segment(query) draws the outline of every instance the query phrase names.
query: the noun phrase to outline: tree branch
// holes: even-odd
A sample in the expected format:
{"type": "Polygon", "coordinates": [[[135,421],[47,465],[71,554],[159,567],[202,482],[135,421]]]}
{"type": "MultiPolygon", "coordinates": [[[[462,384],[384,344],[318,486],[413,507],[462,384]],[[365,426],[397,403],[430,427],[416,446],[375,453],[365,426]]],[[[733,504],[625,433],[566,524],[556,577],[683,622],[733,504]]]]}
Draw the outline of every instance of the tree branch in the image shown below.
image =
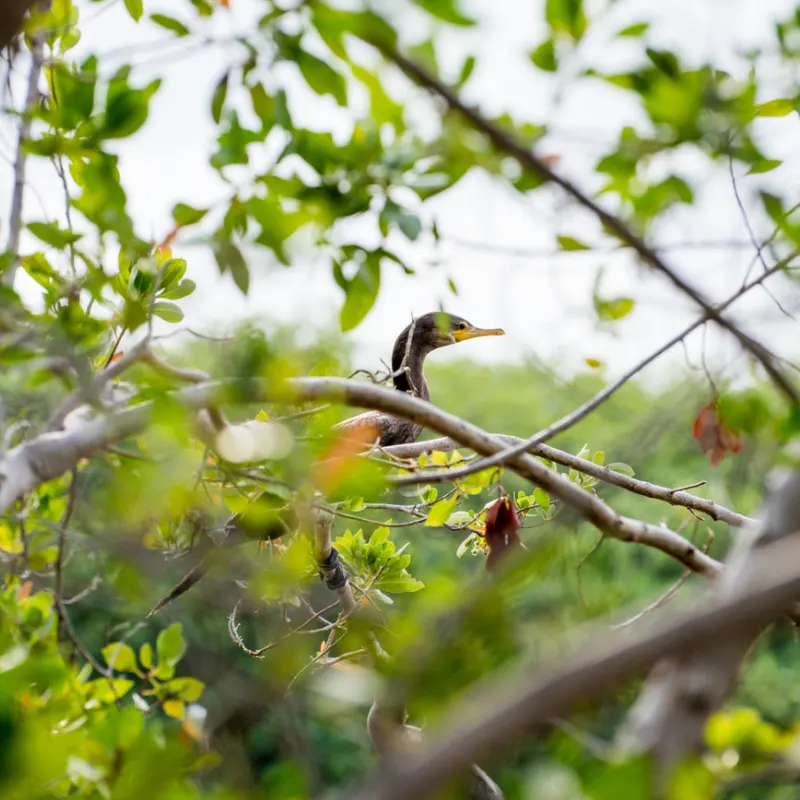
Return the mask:
{"type": "MultiPolygon", "coordinates": [[[[650,752],[655,758],[660,780],[664,780],[677,762],[703,750],[707,719],[726,701],[735,688],[741,666],[747,654],[770,620],[757,619],[749,621],[742,620],[737,627],[715,643],[670,655],[655,665],[628,717],[627,722],[618,736],[618,748],[627,755],[650,752]]],[[[727,559],[725,576],[714,588],[715,595],[721,598],[735,597],[746,591],[751,584],[770,574],[760,572],[765,568],[758,557],[758,551],[785,537],[796,540],[800,539],[796,532],[800,526],[800,473],[784,475],[783,485],[768,498],[761,533],[740,539],[727,559]]]]}
{"type": "Polygon", "coordinates": [[[484,758],[501,755],[504,749],[520,740],[533,729],[569,712],[577,701],[597,697],[615,685],[646,670],[664,656],[687,652],[699,646],[709,650],[747,626],[764,626],[785,612],[800,595],[800,535],[796,534],[755,552],[752,566],[756,579],[741,593],[724,599],[716,596],[640,628],[609,632],[604,624],[594,636],[586,637],[559,659],[544,665],[526,663],[508,675],[493,675],[469,691],[445,713],[438,737],[432,733],[424,749],[387,765],[364,784],[359,792],[346,791],[343,796],[356,800],[403,800],[408,797],[428,797],[452,775],[478,756],[484,758]]]}
{"type": "MultiPolygon", "coordinates": [[[[597,408],[626,383],[650,364],[710,319],[709,314],[705,314],[644,359],[614,382],[556,422],[526,439],[516,439],[514,445],[491,457],[485,458],[451,471],[450,475],[452,479],[464,477],[472,473],[494,466],[500,466],[507,463],[515,455],[522,452],[532,452],[534,446],[545,442],[576,424],[597,408]]],[[[739,290],[716,308],[716,312],[722,312],[751,289],[763,283],[767,278],[784,269],[798,254],[794,253],[765,271],[759,277],[741,286],[739,290]]]]}
{"type": "MultiPolygon", "coordinates": [[[[371,384],[357,383],[338,378],[296,378],[272,386],[262,378],[202,384],[176,391],[172,396],[194,410],[230,400],[233,389],[242,400],[268,402],[302,402],[328,400],[384,411],[422,424],[484,455],[494,454],[506,447],[503,441],[478,427],[409,394],[371,384]]],[[[152,403],[145,403],[89,421],[75,431],[50,432],[20,444],[0,459],[0,514],[4,512],[22,494],[72,468],[80,458],[91,456],[124,437],[140,431],[147,425],[152,411],[152,403]]],[[[512,460],[511,467],[519,474],[547,491],[554,500],[560,500],[605,534],[620,541],[637,542],[659,549],[694,571],[709,578],[717,577],[723,569],[718,561],[706,555],[683,537],[667,528],[620,516],[599,498],[552,471],[531,455],[521,453],[512,460]]]]}
{"type": "MultiPolygon", "coordinates": [[[[675,490],[631,477],[544,444],[536,444],[526,447],[526,452],[592,476],[604,482],[646,497],[663,501],[674,506],[687,508],[706,514],[713,520],[725,522],[735,527],[742,527],[755,521],[750,518],[719,505],[712,500],[698,497],[683,490],[675,490]]],[[[398,458],[413,459],[421,454],[435,451],[449,451],[459,447],[459,443],[450,438],[445,437],[403,445],[395,445],[384,448],[386,452],[398,458]]],[[[449,471],[445,470],[395,479],[392,483],[399,484],[447,482],[458,479],[458,473],[464,474],[460,468],[449,471]]],[[[507,444],[527,443],[527,440],[503,434],[493,434],[496,438],[507,444]]],[[[512,452],[510,447],[503,452],[512,452]]]]}
{"type": "Polygon", "coordinates": [[[420,66],[403,55],[389,43],[382,40],[368,39],[386,58],[404,72],[412,81],[445,101],[450,109],[456,112],[477,130],[484,134],[495,147],[515,159],[524,171],[543,181],[555,184],[582,206],[592,212],[609,232],[633,249],[643,260],[670,280],[674,286],[694,301],[709,318],[732,334],[748,352],[760,362],[771,379],[793,405],[800,405],[800,395],[797,388],[775,363],[773,355],[762,345],[740,330],[737,326],[722,315],[700,291],[686,281],[620,219],[603,208],[569,181],[558,174],[530,150],[518,142],[513,136],[482,116],[478,111],[465,105],[456,93],[420,66]]]}
{"type": "MultiPolygon", "coordinates": [[[[14,167],[14,183],[9,220],[9,239],[7,249],[12,259],[2,279],[7,286],[13,285],[19,260],[19,246],[21,231],[27,157],[25,145],[31,134],[33,116],[39,101],[38,83],[44,58],[44,44],[47,32],[42,30],[31,38],[31,62],[28,78],[26,96],[19,129],[16,156],[14,167]]],[[[11,0],[10,4],[4,2],[4,10],[0,12],[0,48],[8,44],[16,34],[25,14],[34,4],[34,0],[11,0]]],[[[49,5],[49,0],[40,0],[37,10],[45,10],[49,5]]]]}
{"type": "Polygon", "coordinates": [[[0,49],[4,48],[10,44],[19,32],[25,15],[37,0],[4,0],[0,9],[0,49]]]}

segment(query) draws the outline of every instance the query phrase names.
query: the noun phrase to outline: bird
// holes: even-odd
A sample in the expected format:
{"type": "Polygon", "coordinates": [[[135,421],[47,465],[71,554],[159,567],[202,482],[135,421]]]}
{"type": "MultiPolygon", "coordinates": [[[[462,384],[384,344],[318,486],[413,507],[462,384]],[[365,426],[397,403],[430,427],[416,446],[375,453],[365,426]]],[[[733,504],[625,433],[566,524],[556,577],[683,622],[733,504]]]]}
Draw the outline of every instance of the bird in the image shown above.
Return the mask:
{"type": "MultiPolygon", "coordinates": [[[[424,376],[423,368],[426,357],[435,350],[474,338],[505,335],[501,328],[486,329],[477,327],[460,316],[444,312],[430,312],[413,319],[398,335],[393,346],[391,376],[395,390],[409,393],[426,401],[430,400],[429,388],[424,376]]],[[[415,442],[423,430],[423,425],[382,412],[369,411],[338,423],[334,428],[344,436],[357,435],[365,430],[374,431],[374,438],[381,447],[415,442]]],[[[246,525],[241,515],[235,515],[226,523],[224,545],[238,544],[249,541],[268,541],[280,538],[290,528],[286,524],[286,515],[292,516],[291,509],[286,509],[284,514],[272,517],[273,524],[260,533],[252,523],[246,525]]],[[[201,550],[201,557],[196,565],[149,613],[153,615],[194,586],[208,572],[209,562],[216,548],[211,542],[206,542],[201,550]]]]}
{"type": "MultiPolygon", "coordinates": [[[[393,347],[391,376],[395,390],[409,393],[426,401],[430,401],[430,392],[423,370],[425,359],[434,350],[479,337],[505,335],[501,328],[486,329],[477,327],[460,316],[443,312],[430,312],[415,318],[398,336],[393,347]]],[[[421,424],[376,411],[369,411],[340,422],[335,429],[345,432],[368,426],[375,427],[379,436],[378,445],[384,447],[415,442],[424,428],[421,424]]]]}

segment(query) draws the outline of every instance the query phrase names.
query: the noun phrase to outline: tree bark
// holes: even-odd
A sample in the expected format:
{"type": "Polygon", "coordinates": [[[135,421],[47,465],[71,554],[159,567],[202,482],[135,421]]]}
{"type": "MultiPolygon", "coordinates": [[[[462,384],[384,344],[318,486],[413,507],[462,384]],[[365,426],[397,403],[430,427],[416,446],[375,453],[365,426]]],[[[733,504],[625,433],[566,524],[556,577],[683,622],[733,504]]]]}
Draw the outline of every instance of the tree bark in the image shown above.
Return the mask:
{"type": "Polygon", "coordinates": [[[2,49],[11,43],[19,32],[24,17],[37,0],[4,0],[0,5],[0,49],[2,49]]]}

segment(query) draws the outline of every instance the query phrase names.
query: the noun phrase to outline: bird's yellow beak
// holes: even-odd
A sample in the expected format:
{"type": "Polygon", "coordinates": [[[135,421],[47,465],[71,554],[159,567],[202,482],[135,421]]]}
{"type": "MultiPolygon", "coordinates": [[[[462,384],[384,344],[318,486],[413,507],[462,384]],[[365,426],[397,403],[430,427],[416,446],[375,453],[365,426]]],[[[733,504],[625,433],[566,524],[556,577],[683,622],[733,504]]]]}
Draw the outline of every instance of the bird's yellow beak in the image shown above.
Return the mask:
{"type": "Polygon", "coordinates": [[[475,338],[489,336],[501,336],[505,335],[504,330],[499,328],[495,329],[467,328],[465,329],[458,329],[452,332],[452,335],[455,341],[459,342],[475,338]]]}

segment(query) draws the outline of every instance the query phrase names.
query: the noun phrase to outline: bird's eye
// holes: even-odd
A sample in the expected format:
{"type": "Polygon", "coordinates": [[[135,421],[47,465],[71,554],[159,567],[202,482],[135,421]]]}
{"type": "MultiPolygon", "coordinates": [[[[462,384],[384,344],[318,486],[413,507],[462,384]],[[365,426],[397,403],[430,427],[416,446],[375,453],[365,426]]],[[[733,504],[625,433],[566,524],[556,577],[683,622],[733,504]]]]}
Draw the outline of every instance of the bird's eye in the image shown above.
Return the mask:
{"type": "Polygon", "coordinates": [[[463,330],[467,329],[468,325],[466,322],[463,321],[458,324],[458,328],[459,330],[463,330]]]}

